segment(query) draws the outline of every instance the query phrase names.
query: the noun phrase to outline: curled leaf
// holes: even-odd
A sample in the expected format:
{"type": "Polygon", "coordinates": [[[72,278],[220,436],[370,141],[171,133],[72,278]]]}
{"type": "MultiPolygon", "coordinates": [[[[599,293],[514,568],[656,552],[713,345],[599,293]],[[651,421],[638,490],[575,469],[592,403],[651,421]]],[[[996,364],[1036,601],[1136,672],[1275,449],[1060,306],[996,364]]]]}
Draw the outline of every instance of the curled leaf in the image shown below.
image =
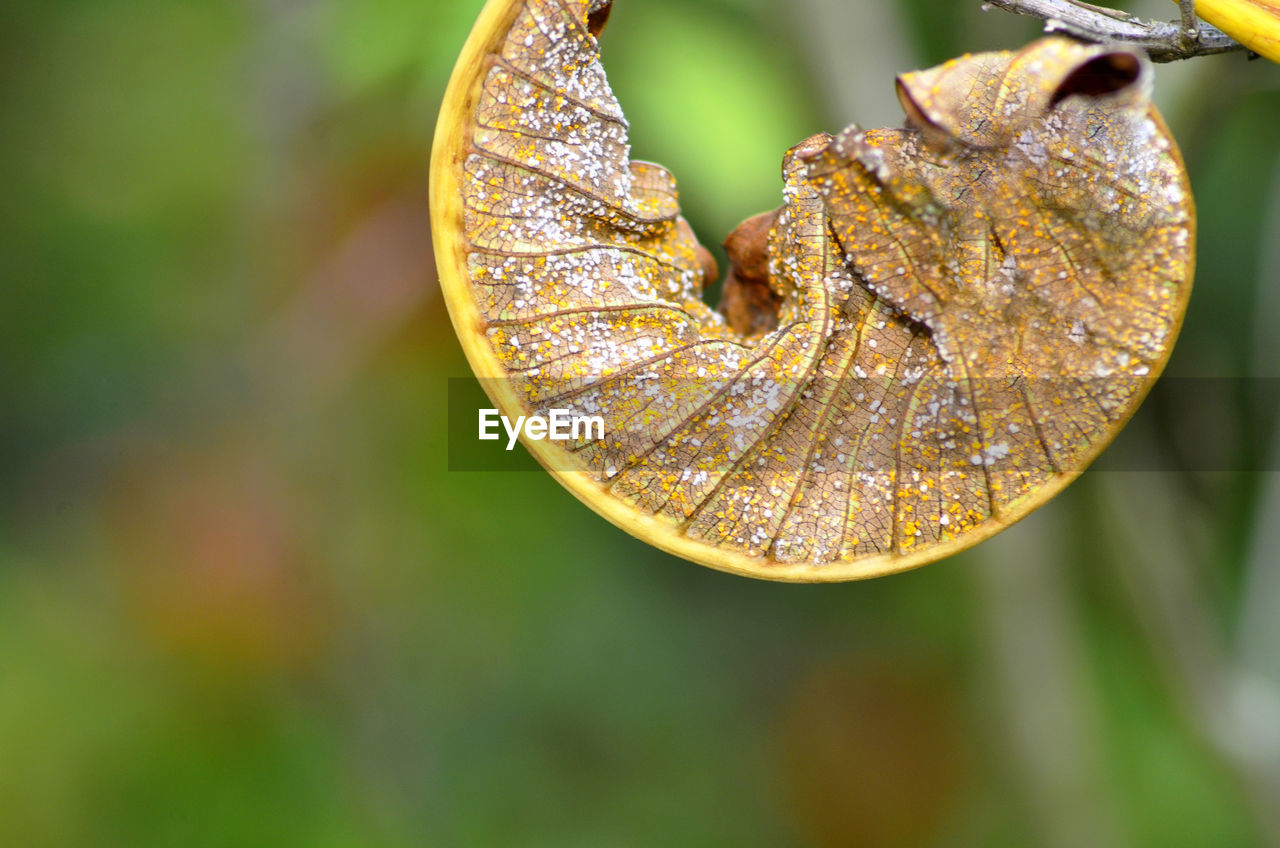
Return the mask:
{"type": "Polygon", "coordinates": [[[898,78],[906,127],[815,135],[785,153],[782,208],[747,221],[727,242],[731,263],[720,313],[703,303],[707,254],[680,215],[675,180],[660,166],[630,161],[625,119],[608,86],[591,27],[603,4],[586,0],[495,0],[486,8],[461,59],[442,112],[433,158],[433,221],[443,289],[468,359],[504,415],[599,417],[604,433],[578,432],[562,442],[526,437],[527,448],[574,494],[616,524],[664,549],[710,566],[762,578],[814,581],[853,579],[914,567],[977,543],[1038,507],[1081,472],[1131,416],[1167,358],[1189,296],[1195,219],[1186,174],[1169,133],[1148,101],[1152,71],[1141,54],[1046,38],[1020,51],[971,55],[898,78]]]}

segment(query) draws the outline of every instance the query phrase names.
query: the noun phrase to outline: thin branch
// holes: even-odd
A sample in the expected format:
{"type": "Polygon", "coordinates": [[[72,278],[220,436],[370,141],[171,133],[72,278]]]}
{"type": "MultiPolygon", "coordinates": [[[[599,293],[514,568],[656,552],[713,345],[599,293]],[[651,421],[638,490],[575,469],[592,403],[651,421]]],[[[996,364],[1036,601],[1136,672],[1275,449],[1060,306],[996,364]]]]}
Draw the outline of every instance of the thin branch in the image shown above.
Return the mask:
{"type": "Polygon", "coordinates": [[[1142,49],[1156,62],[1166,62],[1243,49],[1242,45],[1215,27],[1196,19],[1190,3],[1180,3],[1183,22],[1146,21],[1121,11],[1093,5],[1079,0],[985,0],[983,9],[993,6],[1015,13],[1035,17],[1045,21],[1045,29],[1049,32],[1063,32],[1084,40],[1099,43],[1118,43],[1142,49]]]}

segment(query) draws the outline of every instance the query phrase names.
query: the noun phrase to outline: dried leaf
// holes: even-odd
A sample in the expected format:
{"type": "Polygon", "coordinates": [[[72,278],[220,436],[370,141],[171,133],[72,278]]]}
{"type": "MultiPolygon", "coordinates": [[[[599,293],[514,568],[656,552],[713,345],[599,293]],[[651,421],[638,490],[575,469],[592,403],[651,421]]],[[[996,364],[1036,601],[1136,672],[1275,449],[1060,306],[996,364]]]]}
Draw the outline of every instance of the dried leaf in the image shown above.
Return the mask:
{"type": "Polygon", "coordinates": [[[446,299],[470,362],[508,417],[562,410],[605,418],[605,437],[525,444],[575,495],[627,530],[667,550],[711,566],[758,577],[811,581],[852,579],[911,568],[976,543],[1048,500],[1092,460],[1131,415],[1168,356],[1190,289],[1194,219],[1186,174],[1171,139],[1148,99],[1151,70],[1138,54],[1046,38],[1020,51],[967,56],[897,80],[909,124],[904,129],[815,135],[784,156],[784,206],[731,236],[730,298],[771,305],[773,321],[727,320],[702,302],[706,255],[679,214],[675,180],[659,166],[629,161],[627,126],[600,66],[588,0],[516,0],[487,7],[461,60],[442,114],[433,161],[434,227],[446,299]]]}

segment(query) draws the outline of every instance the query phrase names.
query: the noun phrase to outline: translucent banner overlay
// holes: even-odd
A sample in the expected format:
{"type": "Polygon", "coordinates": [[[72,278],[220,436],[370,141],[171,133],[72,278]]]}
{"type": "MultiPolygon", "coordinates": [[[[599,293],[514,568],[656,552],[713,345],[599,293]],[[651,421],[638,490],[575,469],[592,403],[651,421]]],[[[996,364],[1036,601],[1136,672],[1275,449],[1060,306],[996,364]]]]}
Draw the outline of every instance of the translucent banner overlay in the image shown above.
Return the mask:
{"type": "MultiPolygon", "coordinates": [[[[662,403],[702,418],[698,426],[682,430],[697,439],[696,429],[729,437],[722,460],[709,448],[684,446],[685,455],[725,471],[746,455],[739,445],[774,438],[784,459],[804,464],[818,423],[794,421],[799,403],[810,417],[829,405],[828,434],[876,431],[883,444],[863,443],[865,465],[886,464],[883,446],[898,441],[910,446],[902,460],[908,471],[918,461],[992,466],[1009,462],[1069,466],[1088,446],[1085,435],[1120,417],[1142,380],[1128,377],[1089,381],[972,381],[907,389],[883,379],[810,380],[802,389],[785,381],[754,380],[734,385],[694,377],[660,381],[580,379],[562,389],[518,383],[504,390],[539,399],[520,421],[519,415],[504,418],[493,400],[503,382],[458,377],[447,380],[448,470],[462,472],[523,472],[543,469],[514,434],[519,432],[564,449],[551,452],[555,470],[578,470],[574,457],[592,455],[599,468],[611,463],[590,447],[602,427],[605,441],[625,444],[613,462],[666,444],[656,433],[647,432],[640,413],[621,415],[618,411],[662,403]]],[[[1280,470],[1280,454],[1275,443],[1277,414],[1280,409],[1280,378],[1163,378],[1159,379],[1133,418],[1089,467],[1091,471],[1255,472],[1280,470]]],[[[673,418],[657,409],[648,419],[669,427],[673,418]]],[[[828,445],[833,458],[847,455],[828,445]]],[[[671,452],[654,458],[670,463],[671,452]]]]}

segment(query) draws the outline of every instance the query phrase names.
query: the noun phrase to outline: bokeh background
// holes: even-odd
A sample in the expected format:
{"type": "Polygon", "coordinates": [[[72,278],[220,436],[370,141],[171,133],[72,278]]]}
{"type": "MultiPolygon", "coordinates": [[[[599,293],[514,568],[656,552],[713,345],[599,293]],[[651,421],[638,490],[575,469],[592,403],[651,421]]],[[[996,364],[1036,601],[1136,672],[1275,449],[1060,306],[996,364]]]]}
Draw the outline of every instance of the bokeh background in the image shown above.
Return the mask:
{"type": "MultiPolygon", "coordinates": [[[[1200,267],[1185,329],[1168,371],[1183,391],[1153,397],[1125,432],[1126,470],[1093,471],[1025,522],[968,553],[915,572],[865,583],[817,587],[774,585],[715,573],[663,555],[604,523],[542,473],[447,470],[446,381],[468,373],[436,285],[426,200],[434,113],[480,0],[10,0],[0,32],[0,755],[0,844],[15,846],[1063,846],[1280,846],[1280,427],[1280,67],[1235,54],[1159,68],[1159,101],[1186,155],[1200,210],[1200,267]]],[[[891,76],[965,51],[1018,46],[1039,33],[1038,23],[956,0],[878,3],[837,0],[620,0],[603,42],[605,63],[633,126],[634,153],[673,168],[693,227],[714,245],[744,216],[778,205],[781,151],[814,131],[900,123],[891,76]]],[[[1172,19],[1174,6],[1154,0],[1130,8],[1172,19]]]]}

